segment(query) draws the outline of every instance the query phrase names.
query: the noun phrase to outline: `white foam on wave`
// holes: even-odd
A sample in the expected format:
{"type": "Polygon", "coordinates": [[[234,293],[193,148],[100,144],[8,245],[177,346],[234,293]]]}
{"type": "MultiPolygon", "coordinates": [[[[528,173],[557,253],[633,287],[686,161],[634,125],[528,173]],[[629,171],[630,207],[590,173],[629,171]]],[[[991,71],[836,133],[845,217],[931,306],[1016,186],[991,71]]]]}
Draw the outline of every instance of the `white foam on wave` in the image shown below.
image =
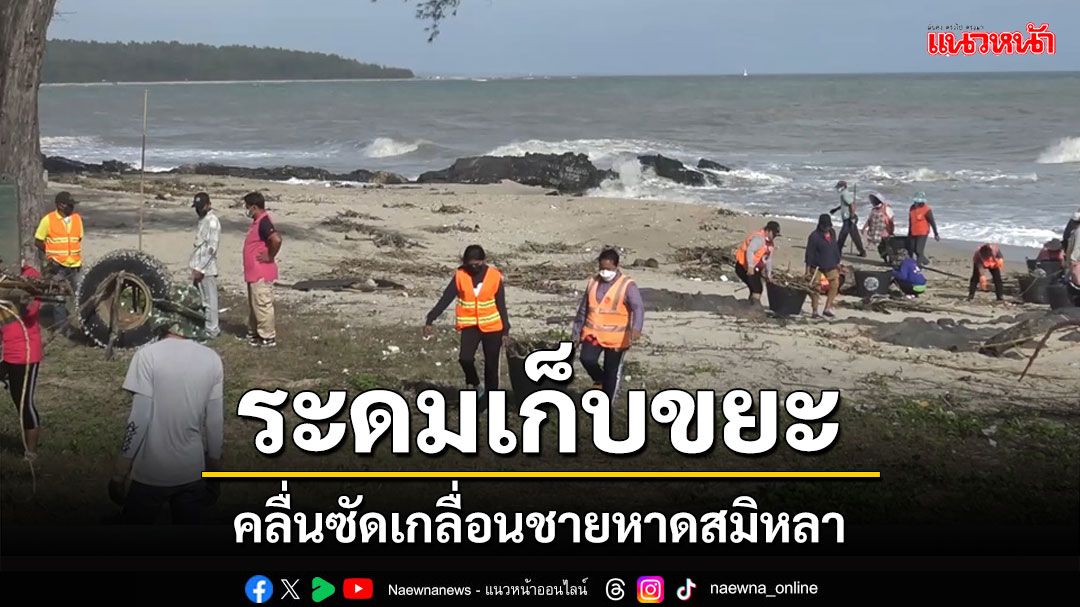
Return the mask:
{"type": "Polygon", "coordinates": [[[979,222],[981,223],[941,223],[941,231],[943,238],[948,238],[974,242],[988,242],[1007,245],[1035,248],[1041,248],[1045,242],[1055,237],[1060,238],[1060,233],[1048,229],[1038,228],[1019,227],[1011,224],[979,222]]]}
{"type": "Polygon", "coordinates": [[[924,183],[945,182],[992,183],[1001,181],[1016,182],[1038,182],[1038,177],[1037,173],[1015,174],[967,169],[962,169],[951,171],[922,167],[912,170],[897,169],[887,170],[880,165],[868,165],[856,173],[858,180],[874,183],[924,183]]]}
{"type": "Polygon", "coordinates": [[[1036,162],[1042,164],[1054,164],[1080,162],[1080,137],[1067,137],[1048,147],[1037,158],[1036,162]]]}
{"type": "Polygon", "coordinates": [[[404,142],[386,137],[378,137],[371,141],[362,151],[363,155],[368,158],[388,158],[405,155],[415,152],[428,142],[422,139],[410,142],[404,142]]]}
{"type": "Polygon", "coordinates": [[[741,168],[726,172],[710,172],[723,178],[728,177],[733,177],[744,182],[755,184],[779,185],[792,183],[792,179],[784,176],[745,168],[741,168]]]}

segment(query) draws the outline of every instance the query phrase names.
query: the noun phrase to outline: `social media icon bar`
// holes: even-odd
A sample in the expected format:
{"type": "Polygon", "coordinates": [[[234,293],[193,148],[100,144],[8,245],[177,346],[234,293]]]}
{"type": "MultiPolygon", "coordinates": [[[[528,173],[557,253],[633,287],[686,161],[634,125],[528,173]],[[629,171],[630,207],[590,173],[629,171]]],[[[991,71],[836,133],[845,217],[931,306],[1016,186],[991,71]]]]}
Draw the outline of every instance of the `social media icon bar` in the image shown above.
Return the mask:
{"type": "Polygon", "coordinates": [[[697,587],[691,578],[687,578],[685,584],[679,587],[676,592],[677,598],[681,601],[688,601],[691,599],[693,590],[697,587]]]}
{"type": "Polygon", "coordinates": [[[249,601],[255,604],[262,604],[269,603],[273,595],[273,584],[268,577],[261,575],[256,575],[249,578],[245,585],[245,594],[249,601]]]}
{"type": "Polygon", "coordinates": [[[662,603],[664,599],[664,579],[659,576],[643,576],[638,578],[637,583],[637,596],[638,602],[643,604],[662,603]]]}
{"type": "Polygon", "coordinates": [[[334,585],[320,577],[315,577],[312,581],[312,600],[317,603],[321,602],[329,598],[335,593],[336,589],[334,585]]]}
{"type": "Polygon", "coordinates": [[[345,599],[356,600],[363,600],[372,599],[374,587],[373,580],[369,578],[348,578],[344,580],[342,591],[345,599]]]}

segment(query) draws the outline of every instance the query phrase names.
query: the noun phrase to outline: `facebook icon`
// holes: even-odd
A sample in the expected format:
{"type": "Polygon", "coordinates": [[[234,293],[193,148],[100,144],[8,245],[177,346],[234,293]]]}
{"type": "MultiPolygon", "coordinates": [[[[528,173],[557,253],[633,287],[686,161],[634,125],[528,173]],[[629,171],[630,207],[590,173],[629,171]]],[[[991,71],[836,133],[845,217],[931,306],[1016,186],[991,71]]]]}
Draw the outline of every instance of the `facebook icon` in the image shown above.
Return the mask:
{"type": "Polygon", "coordinates": [[[248,580],[245,586],[245,593],[247,597],[252,603],[259,604],[268,603],[273,595],[273,585],[268,577],[261,575],[255,575],[248,580]]]}

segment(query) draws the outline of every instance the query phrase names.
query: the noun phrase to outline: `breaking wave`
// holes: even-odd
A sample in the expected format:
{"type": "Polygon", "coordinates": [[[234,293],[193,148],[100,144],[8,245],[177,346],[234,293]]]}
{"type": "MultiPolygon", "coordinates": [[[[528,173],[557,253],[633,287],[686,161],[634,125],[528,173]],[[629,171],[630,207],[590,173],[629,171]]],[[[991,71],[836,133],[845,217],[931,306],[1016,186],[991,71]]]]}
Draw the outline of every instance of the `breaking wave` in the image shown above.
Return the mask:
{"type": "Polygon", "coordinates": [[[1038,182],[1038,177],[1037,173],[1014,174],[986,171],[962,169],[953,171],[939,170],[923,167],[912,170],[897,169],[887,170],[880,165],[870,165],[858,171],[857,176],[859,180],[877,183],[922,183],[947,182],[992,183],[1001,181],[1014,182],[1038,182]]]}
{"type": "Polygon", "coordinates": [[[362,151],[363,155],[368,158],[389,158],[413,153],[420,149],[421,147],[430,143],[425,140],[418,140],[411,142],[404,142],[386,137],[378,137],[365,146],[362,151]]]}
{"type": "Polygon", "coordinates": [[[1062,139],[1055,144],[1048,147],[1039,155],[1036,162],[1042,164],[1054,164],[1080,162],[1080,137],[1069,137],[1062,139]]]}

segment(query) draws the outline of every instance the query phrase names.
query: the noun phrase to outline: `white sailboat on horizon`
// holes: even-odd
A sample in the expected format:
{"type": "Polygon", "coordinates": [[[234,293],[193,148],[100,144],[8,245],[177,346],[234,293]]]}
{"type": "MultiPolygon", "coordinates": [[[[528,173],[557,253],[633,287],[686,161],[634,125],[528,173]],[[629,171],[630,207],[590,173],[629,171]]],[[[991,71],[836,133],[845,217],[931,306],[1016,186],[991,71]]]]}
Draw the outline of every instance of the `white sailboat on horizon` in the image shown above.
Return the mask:
{"type": "Polygon", "coordinates": [[[743,73],[743,77],[748,77],[748,72],[746,68],[744,68],[743,73]]]}

